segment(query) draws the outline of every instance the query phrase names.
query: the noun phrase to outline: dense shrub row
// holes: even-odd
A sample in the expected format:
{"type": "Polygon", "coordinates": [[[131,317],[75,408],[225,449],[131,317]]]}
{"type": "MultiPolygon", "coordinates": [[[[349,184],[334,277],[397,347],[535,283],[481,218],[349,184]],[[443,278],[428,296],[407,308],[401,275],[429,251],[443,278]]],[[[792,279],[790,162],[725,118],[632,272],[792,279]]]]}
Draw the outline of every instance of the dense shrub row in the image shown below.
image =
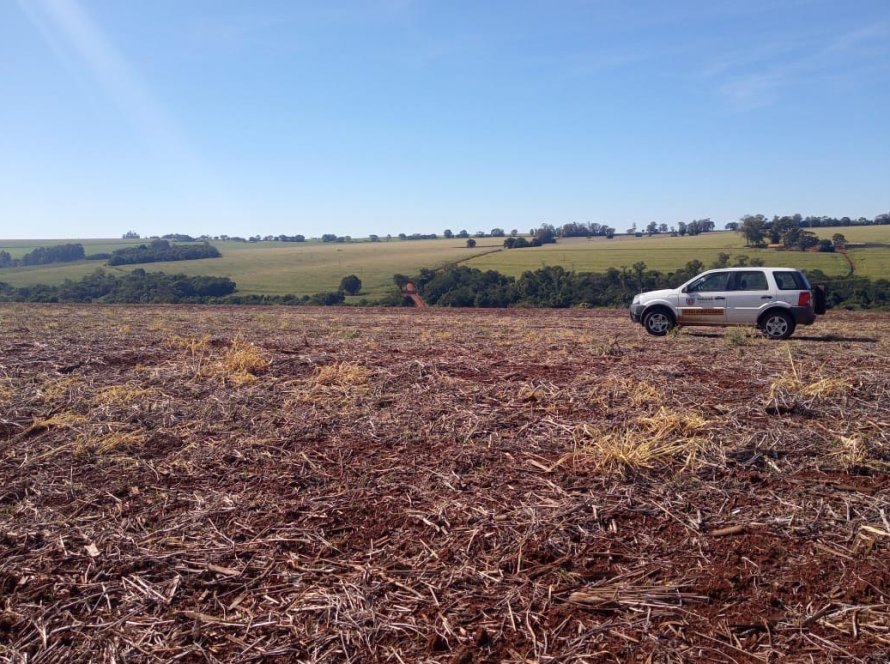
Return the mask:
{"type": "MultiPolygon", "coordinates": [[[[648,269],[644,263],[637,263],[632,268],[610,269],[604,273],[572,272],[558,266],[550,266],[523,273],[518,279],[492,271],[482,271],[464,266],[456,266],[437,271],[424,269],[413,281],[419,293],[431,305],[462,307],[614,307],[627,306],[636,293],[663,288],[674,288],[706,269],[700,261],[691,261],[682,269],[666,273],[648,269]]],[[[815,269],[808,274],[811,282],[826,285],[828,306],[861,309],[890,309],[890,281],[884,279],[872,280],[862,277],[830,277],[815,269]]]]}
{"type": "Polygon", "coordinates": [[[167,261],[177,261],[219,257],[222,255],[217,248],[205,242],[198,244],[172,244],[166,240],[153,240],[150,244],[144,244],[133,247],[118,249],[113,252],[108,260],[109,266],[167,261]]]}
{"type": "MultiPolygon", "coordinates": [[[[603,273],[572,272],[556,265],[523,273],[518,279],[492,271],[482,271],[464,266],[454,266],[440,270],[423,269],[413,281],[418,291],[429,304],[439,306],[500,308],[520,306],[531,307],[625,307],[639,291],[675,287],[704,270],[705,266],[699,261],[691,261],[682,269],[667,273],[648,269],[644,263],[637,263],[632,268],[610,269],[603,273]]],[[[16,288],[0,282],[0,301],[85,303],[92,302],[121,303],[196,303],[307,305],[337,305],[345,303],[344,290],[306,295],[235,295],[236,283],[226,277],[173,275],[136,269],[125,275],[110,274],[100,269],[78,281],[67,280],[60,286],[40,285],[16,288]]],[[[827,285],[827,306],[854,309],[890,309],[890,279],[870,280],[863,277],[830,277],[817,270],[807,273],[812,283],[827,285]]],[[[390,297],[372,304],[391,306],[407,304],[401,292],[394,290],[390,297]]],[[[402,289],[409,279],[403,275],[396,275],[393,280],[402,289]]]]}
{"type": "Polygon", "coordinates": [[[302,296],[290,295],[234,295],[237,284],[229,278],[210,276],[191,276],[158,272],[149,273],[138,267],[131,272],[123,275],[112,274],[100,269],[78,281],[67,280],[59,286],[38,285],[18,288],[0,282],[0,301],[80,303],[142,303],[165,304],[188,303],[310,305],[325,306],[343,304],[345,300],[344,290],[302,296]]]}
{"type": "Polygon", "coordinates": [[[140,268],[124,275],[114,275],[100,269],[78,281],[67,280],[59,286],[38,285],[16,288],[0,283],[0,300],[26,302],[57,302],[80,303],[98,302],[117,303],[165,303],[200,302],[225,296],[235,292],[236,282],[224,277],[200,276],[191,277],[181,274],[168,275],[162,272],[147,273],[140,268]]]}
{"type": "Polygon", "coordinates": [[[44,247],[38,247],[26,254],[21,259],[13,259],[7,251],[0,251],[0,267],[11,267],[41,265],[82,260],[85,256],[84,247],[78,243],[70,243],[44,247]]]}

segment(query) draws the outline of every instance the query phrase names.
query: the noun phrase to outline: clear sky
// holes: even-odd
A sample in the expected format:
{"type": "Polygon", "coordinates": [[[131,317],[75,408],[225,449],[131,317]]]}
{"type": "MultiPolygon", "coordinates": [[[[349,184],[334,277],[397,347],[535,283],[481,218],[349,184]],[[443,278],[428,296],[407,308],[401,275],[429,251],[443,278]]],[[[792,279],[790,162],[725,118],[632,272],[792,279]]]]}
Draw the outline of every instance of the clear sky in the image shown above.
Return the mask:
{"type": "Polygon", "coordinates": [[[871,216],[890,211],[890,6],[888,0],[555,0],[535,2],[516,0],[0,0],[0,237],[116,237],[131,229],[141,233],[350,235],[528,228],[544,222],[595,221],[624,229],[632,223],[674,223],[709,216],[722,226],[746,213],[871,216]]]}

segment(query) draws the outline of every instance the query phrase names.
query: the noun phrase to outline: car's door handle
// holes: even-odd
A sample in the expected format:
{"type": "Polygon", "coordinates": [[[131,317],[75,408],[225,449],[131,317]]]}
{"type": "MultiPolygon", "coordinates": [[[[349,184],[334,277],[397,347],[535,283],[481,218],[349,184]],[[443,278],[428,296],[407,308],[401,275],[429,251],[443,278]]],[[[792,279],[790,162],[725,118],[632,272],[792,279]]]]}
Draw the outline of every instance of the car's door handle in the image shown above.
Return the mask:
{"type": "Polygon", "coordinates": [[[761,299],[765,300],[769,300],[772,299],[772,296],[762,296],[761,299]]]}
{"type": "Polygon", "coordinates": [[[719,296],[714,298],[716,302],[717,301],[723,301],[727,298],[723,297],[719,297],[719,296]]]}

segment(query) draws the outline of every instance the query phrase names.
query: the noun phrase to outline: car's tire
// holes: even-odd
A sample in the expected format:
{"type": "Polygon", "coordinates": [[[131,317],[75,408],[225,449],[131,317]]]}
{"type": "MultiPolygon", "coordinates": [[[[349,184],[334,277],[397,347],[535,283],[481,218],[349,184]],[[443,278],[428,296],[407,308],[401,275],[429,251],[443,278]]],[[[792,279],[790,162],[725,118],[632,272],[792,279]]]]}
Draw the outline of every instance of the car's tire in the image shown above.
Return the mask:
{"type": "Polygon", "coordinates": [[[768,338],[776,340],[781,340],[789,338],[795,330],[795,322],[789,314],[781,310],[772,310],[763,315],[759,322],[759,326],[762,331],[768,338]]]}
{"type": "Polygon", "coordinates": [[[665,336],[669,331],[675,327],[676,323],[672,313],[666,307],[655,307],[646,311],[643,316],[642,321],[643,326],[650,335],[657,336],[665,336]]]}

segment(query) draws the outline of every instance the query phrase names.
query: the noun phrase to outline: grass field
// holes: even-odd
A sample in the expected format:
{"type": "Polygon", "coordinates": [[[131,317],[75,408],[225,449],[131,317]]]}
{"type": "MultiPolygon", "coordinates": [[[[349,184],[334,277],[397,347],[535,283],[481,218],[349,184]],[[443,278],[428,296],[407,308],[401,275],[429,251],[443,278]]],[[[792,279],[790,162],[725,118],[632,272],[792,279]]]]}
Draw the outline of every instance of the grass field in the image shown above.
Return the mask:
{"type": "Polygon", "coordinates": [[[134,246],[146,242],[146,240],[100,239],[73,239],[21,240],[8,240],[0,239],[0,251],[6,251],[14,258],[20,258],[27,253],[38,247],[46,247],[70,243],[76,243],[83,244],[86,255],[97,253],[108,253],[117,249],[134,246]]]}
{"type": "MultiPolygon", "coordinates": [[[[669,272],[696,258],[709,267],[722,251],[734,257],[741,254],[763,259],[766,265],[788,265],[806,270],[819,269],[830,275],[844,275],[849,269],[841,254],[784,252],[746,248],[738,233],[716,232],[692,237],[642,237],[617,236],[614,240],[570,238],[540,248],[505,251],[499,238],[479,239],[476,249],[467,249],[463,240],[451,239],[338,244],[262,242],[258,243],[214,242],[223,254],[222,258],[140,265],[149,270],[232,277],[240,294],[307,294],[336,289],[342,277],[354,273],[363,280],[363,294],[372,299],[382,296],[391,286],[394,273],[413,274],[423,267],[434,268],[461,261],[474,268],[495,270],[513,276],[548,265],[560,265],[570,270],[599,272],[644,261],[648,267],[669,272]]],[[[815,229],[820,237],[829,237],[841,231],[851,243],[865,243],[869,246],[851,248],[849,254],[858,274],[874,278],[890,275],[890,226],[815,229]]],[[[58,284],[67,279],[78,279],[104,265],[103,261],[83,261],[75,263],[5,269],[0,270],[0,281],[19,287],[41,283],[58,284]]],[[[82,241],[88,254],[134,245],[130,240],[0,240],[0,249],[19,257],[35,247],[73,241],[82,241]]],[[[123,273],[138,266],[105,268],[123,273]]]]}
{"type": "MultiPolygon", "coordinates": [[[[531,249],[504,251],[472,259],[467,265],[481,269],[490,269],[514,276],[548,265],[561,265],[569,270],[601,272],[611,267],[631,266],[640,260],[650,268],[665,271],[674,270],[697,258],[708,266],[722,253],[760,258],[768,265],[788,265],[806,270],[819,269],[829,275],[844,275],[849,268],[841,255],[828,253],[779,252],[774,250],[746,248],[740,235],[732,232],[714,232],[691,237],[674,238],[663,236],[644,237],[618,236],[611,240],[603,239],[572,238],[560,240],[557,244],[531,249]]],[[[836,232],[842,232],[850,242],[882,243],[889,246],[876,248],[854,248],[849,251],[859,274],[872,277],[887,276],[890,262],[890,225],[877,227],[816,229],[819,236],[830,238],[836,232]]]]}
{"type": "MultiPolygon", "coordinates": [[[[307,294],[336,289],[343,276],[355,274],[363,281],[363,293],[370,297],[380,297],[392,286],[392,276],[397,273],[411,274],[423,267],[435,268],[498,249],[501,243],[496,240],[480,240],[476,248],[468,249],[462,239],[442,240],[396,241],[375,243],[361,242],[342,244],[260,242],[247,244],[239,242],[213,242],[223,254],[222,258],[191,261],[163,262],[106,269],[123,272],[139,267],[149,270],[196,275],[226,276],[235,280],[240,294],[307,294]]],[[[102,266],[102,262],[82,261],[74,263],[0,270],[0,280],[16,287],[39,283],[57,284],[67,279],[78,279],[102,266]]]]}

